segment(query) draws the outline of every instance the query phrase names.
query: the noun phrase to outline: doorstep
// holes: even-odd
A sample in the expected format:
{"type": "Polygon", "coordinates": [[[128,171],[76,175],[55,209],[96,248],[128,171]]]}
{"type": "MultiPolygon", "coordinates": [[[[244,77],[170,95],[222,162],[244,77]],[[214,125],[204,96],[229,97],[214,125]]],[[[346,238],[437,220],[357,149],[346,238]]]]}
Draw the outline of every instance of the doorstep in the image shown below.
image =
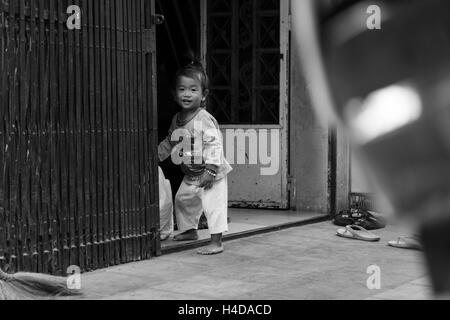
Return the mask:
{"type": "MultiPolygon", "coordinates": [[[[223,241],[227,241],[269,232],[306,225],[330,220],[330,216],[319,213],[277,210],[253,209],[248,209],[230,208],[228,214],[230,219],[229,228],[229,232],[225,233],[223,237],[223,241]]],[[[209,243],[210,237],[208,230],[198,230],[199,239],[194,241],[188,241],[180,242],[174,241],[171,239],[161,242],[161,254],[167,254],[192,249],[203,246],[209,243]]]]}

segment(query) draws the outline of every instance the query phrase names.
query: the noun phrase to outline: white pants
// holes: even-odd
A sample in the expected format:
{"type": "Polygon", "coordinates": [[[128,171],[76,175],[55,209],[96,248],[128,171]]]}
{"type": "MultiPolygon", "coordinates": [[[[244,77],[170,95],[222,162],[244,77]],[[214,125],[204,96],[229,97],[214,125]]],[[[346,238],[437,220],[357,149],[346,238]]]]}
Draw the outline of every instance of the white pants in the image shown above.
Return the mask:
{"type": "Polygon", "coordinates": [[[159,169],[159,191],[160,223],[160,234],[162,238],[168,237],[173,234],[174,229],[173,206],[171,185],[169,180],[165,179],[164,173],[160,167],[159,169]]]}
{"type": "Polygon", "coordinates": [[[207,190],[194,185],[189,185],[183,181],[175,197],[175,208],[178,230],[182,232],[193,229],[197,230],[200,218],[204,211],[207,220],[210,234],[219,234],[228,231],[227,215],[228,203],[228,199],[227,176],[214,183],[211,189],[207,190]]]}

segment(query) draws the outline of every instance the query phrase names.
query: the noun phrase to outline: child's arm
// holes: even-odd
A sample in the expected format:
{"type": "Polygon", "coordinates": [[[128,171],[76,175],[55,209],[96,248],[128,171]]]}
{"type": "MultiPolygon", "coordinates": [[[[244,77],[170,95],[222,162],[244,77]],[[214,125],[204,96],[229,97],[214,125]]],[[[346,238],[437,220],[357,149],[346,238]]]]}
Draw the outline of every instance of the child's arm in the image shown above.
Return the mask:
{"type": "Polygon", "coordinates": [[[167,159],[170,155],[171,154],[172,146],[169,141],[167,136],[159,145],[158,148],[158,157],[160,162],[161,162],[167,159]]]}
{"type": "Polygon", "coordinates": [[[167,137],[158,145],[158,157],[160,162],[161,162],[167,159],[171,154],[172,150],[174,146],[171,141],[171,137],[173,132],[175,128],[175,121],[173,120],[169,129],[167,137]]]}
{"type": "Polygon", "coordinates": [[[217,171],[222,164],[222,159],[223,147],[222,138],[218,124],[214,120],[209,117],[205,117],[203,120],[202,127],[203,130],[202,135],[203,157],[205,164],[206,169],[200,181],[200,186],[206,190],[212,188],[213,183],[217,175],[217,171]]]}
{"type": "Polygon", "coordinates": [[[206,169],[212,170],[213,172],[217,172],[218,169],[222,164],[223,145],[221,133],[218,124],[212,119],[206,116],[203,122],[203,129],[204,129],[202,138],[203,148],[203,157],[206,165],[206,169]]]}

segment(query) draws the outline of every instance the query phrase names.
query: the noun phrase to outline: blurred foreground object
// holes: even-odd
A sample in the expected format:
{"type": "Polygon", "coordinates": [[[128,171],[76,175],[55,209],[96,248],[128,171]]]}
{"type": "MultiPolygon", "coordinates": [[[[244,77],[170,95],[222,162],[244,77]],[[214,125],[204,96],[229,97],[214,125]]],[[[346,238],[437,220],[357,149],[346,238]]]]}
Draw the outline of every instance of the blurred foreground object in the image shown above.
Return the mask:
{"type": "Polygon", "coordinates": [[[307,80],[310,86],[313,104],[322,118],[343,124],[352,140],[354,149],[370,171],[398,214],[411,218],[421,225],[426,254],[436,292],[450,292],[450,0],[328,1],[316,1],[302,0],[292,2],[293,26],[299,36],[298,43],[307,80]],[[367,23],[373,13],[369,8],[379,7],[380,29],[370,29],[367,23]]]}

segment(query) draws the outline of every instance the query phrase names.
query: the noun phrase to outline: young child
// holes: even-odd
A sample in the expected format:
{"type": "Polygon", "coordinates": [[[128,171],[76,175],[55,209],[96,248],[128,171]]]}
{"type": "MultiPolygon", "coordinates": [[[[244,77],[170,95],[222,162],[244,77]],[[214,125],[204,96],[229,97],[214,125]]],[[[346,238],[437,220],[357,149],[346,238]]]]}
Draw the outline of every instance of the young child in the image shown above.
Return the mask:
{"type": "Polygon", "coordinates": [[[208,78],[200,62],[193,61],[178,71],[175,78],[175,100],[182,110],[176,114],[172,121],[167,138],[161,142],[158,148],[159,161],[163,161],[172,155],[172,160],[182,156],[181,168],[185,176],[183,181],[176,195],[174,204],[178,228],[182,233],[173,238],[177,241],[198,240],[197,228],[203,211],[208,221],[208,226],[211,236],[211,244],[199,250],[199,254],[208,255],[217,254],[223,252],[222,233],[228,231],[227,217],[228,199],[227,174],[233,169],[224,157],[223,144],[219,126],[215,118],[205,110],[206,98],[209,92],[208,85],[208,78]]]}

